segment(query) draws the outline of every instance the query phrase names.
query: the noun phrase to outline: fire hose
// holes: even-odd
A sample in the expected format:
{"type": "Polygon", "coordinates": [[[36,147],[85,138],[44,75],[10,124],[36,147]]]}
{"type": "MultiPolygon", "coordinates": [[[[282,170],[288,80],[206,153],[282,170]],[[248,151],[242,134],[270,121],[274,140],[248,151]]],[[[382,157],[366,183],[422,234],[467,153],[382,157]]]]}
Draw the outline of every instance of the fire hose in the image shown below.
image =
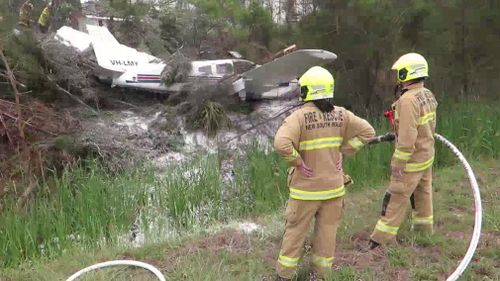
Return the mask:
{"type": "MultiPolygon", "coordinates": [[[[438,134],[435,134],[435,138],[442,143],[453,152],[460,162],[465,170],[470,183],[471,188],[473,192],[475,208],[475,219],[473,233],[469,246],[465,255],[455,270],[445,281],[456,281],[462,274],[470,263],[477,248],[481,232],[482,218],[482,207],[479,187],[473,171],[470,165],[464,156],[457,147],[444,137],[438,134]]],[[[392,141],[396,138],[393,133],[387,133],[387,134],[375,137],[368,143],[373,144],[384,142],[392,141]]]]}
{"type": "MultiPolygon", "coordinates": [[[[445,281],[456,281],[463,273],[470,263],[477,248],[481,232],[482,216],[482,208],[479,187],[473,171],[469,163],[460,151],[449,141],[444,137],[438,134],[435,134],[435,138],[451,150],[459,160],[463,166],[467,174],[474,195],[475,211],[475,220],[473,234],[466,254],[452,274],[445,281]]],[[[166,281],[166,280],[162,273],[155,267],[146,263],[130,260],[115,260],[96,264],[88,267],[77,272],[67,279],[66,281],[73,281],[85,274],[89,272],[107,267],[118,266],[134,266],[143,268],[150,271],[161,281],[166,281]]],[[[384,142],[393,141],[396,137],[391,133],[387,133],[387,134],[375,137],[368,143],[373,144],[384,142]]]]}
{"type": "Polygon", "coordinates": [[[164,276],[158,269],[151,265],[146,263],[137,261],[129,260],[116,260],[114,261],[110,261],[96,264],[83,269],[70,276],[66,281],[73,281],[80,277],[86,273],[100,269],[108,267],[117,266],[134,266],[142,268],[147,270],[151,272],[161,281],[166,281],[164,276]]]}

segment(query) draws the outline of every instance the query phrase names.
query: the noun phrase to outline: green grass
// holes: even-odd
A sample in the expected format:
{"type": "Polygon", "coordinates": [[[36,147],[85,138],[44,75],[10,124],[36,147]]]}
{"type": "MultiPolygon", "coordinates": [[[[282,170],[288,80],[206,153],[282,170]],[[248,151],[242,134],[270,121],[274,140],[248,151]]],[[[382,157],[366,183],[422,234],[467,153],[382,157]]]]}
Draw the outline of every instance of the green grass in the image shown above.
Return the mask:
{"type": "MultiPolygon", "coordinates": [[[[272,222],[264,221],[266,225],[274,224],[272,232],[268,227],[254,243],[264,251],[271,245],[262,246],[262,241],[268,239],[278,246],[281,233],[281,213],[288,196],[286,184],[286,165],[277,154],[262,146],[252,145],[242,157],[235,159],[234,182],[224,184],[220,171],[221,162],[228,160],[224,153],[202,156],[189,162],[175,167],[160,177],[155,176],[148,167],[111,175],[94,163],[65,171],[61,178],[56,177],[39,186],[36,200],[26,208],[18,207],[14,198],[4,198],[1,204],[0,229],[0,266],[9,268],[7,276],[13,280],[30,280],[24,276],[25,268],[36,268],[37,272],[53,259],[62,269],[53,271],[67,273],[68,269],[60,261],[59,257],[67,258],[69,253],[85,257],[79,265],[94,259],[88,253],[100,248],[118,249],[103,260],[118,255],[123,245],[117,245],[138,216],[145,221],[154,221],[154,227],[147,223],[142,224],[148,240],[156,243],[186,236],[192,239],[201,233],[212,236],[214,226],[244,218],[267,217],[271,214],[272,222]],[[14,278],[15,274],[22,274],[23,278],[14,278]]],[[[449,139],[480,167],[479,181],[483,189],[483,199],[485,203],[484,228],[488,235],[498,235],[500,230],[500,209],[494,204],[500,201],[498,193],[490,191],[498,185],[498,180],[489,176],[498,170],[500,122],[493,122],[499,113],[496,107],[488,105],[457,105],[452,108],[445,104],[440,109],[438,131],[449,139]],[[461,113],[445,115],[454,110],[461,113]]],[[[354,178],[355,184],[349,187],[349,192],[354,195],[346,198],[347,217],[340,226],[338,240],[343,250],[353,250],[352,234],[369,232],[379,210],[388,174],[388,168],[393,149],[391,143],[368,147],[356,156],[345,161],[345,171],[354,178]]],[[[437,143],[438,155],[435,190],[437,200],[435,220],[438,226],[453,236],[470,229],[474,218],[469,215],[472,202],[467,182],[461,180],[462,172],[449,152],[437,143]]],[[[442,258],[430,257],[434,262],[431,272],[447,272],[466,247],[464,239],[451,239],[443,235],[425,236],[413,234],[406,222],[401,229],[401,242],[408,247],[427,247],[439,249],[442,258]]],[[[244,279],[263,270],[270,272],[270,262],[265,263],[260,255],[243,266],[252,268],[247,272],[232,272],[240,270],[227,265],[226,257],[234,258],[230,252],[220,257],[209,251],[194,258],[183,257],[186,265],[197,260],[201,280],[235,280],[234,275],[244,279]],[[226,270],[213,275],[201,273],[218,266],[226,270]]],[[[496,276],[500,252],[498,247],[483,247],[482,256],[487,260],[471,268],[470,277],[485,271],[488,276],[496,276]]],[[[394,248],[387,253],[388,261],[382,268],[405,268],[420,262],[411,251],[394,248]]],[[[364,280],[376,280],[381,273],[368,269],[360,269],[346,265],[334,273],[341,280],[351,280],[353,275],[364,280]]],[[[148,253],[133,252],[143,258],[160,259],[162,255],[154,248],[148,253]]],[[[422,269],[412,269],[409,273],[413,278],[425,280],[427,272],[422,269]]],[[[386,131],[385,123],[375,123],[380,134],[386,131]]],[[[169,244],[158,247],[163,251],[174,247],[169,244]]],[[[242,266],[242,260],[233,266],[242,266]]],[[[173,275],[175,280],[182,275],[173,275]]]]}
{"type": "MultiPolygon", "coordinates": [[[[442,135],[449,140],[469,159],[477,159],[482,156],[490,157],[496,159],[500,159],[500,109],[498,105],[481,103],[469,103],[451,104],[447,102],[441,102],[438,108],[438,116],[436,132],[442,135]]],[[[394,149],[392,144],[387,143],[383,143],[372,146],[369,146],[352,158],[347,158],[344,162],[344,168],[347,173],[350,174],[359,185],[352,186],[355,190],[359,187],[373,186],[384,180],[389,178],[389,169],[390,161],[394,149]]],[[[446,146],[438,142],[436,144],[436,167],[444,167],[456,163],[456,159],[446,146]]],[[[377,134],[383,134],[389,130],[388,121],[379,119],[369,120],[376,129],[377,134]]]]}
{"type": "MultiPolygon", "coordinates": [[[[148,244],[141,248],[105,247],[97,252],[72,247],[59,258],[22,263],[19,267],[0,271],[0,280],[12,281],[17,280],[63,280],[77,270],[96,262],[114,259],[130,258],[149,262],[160,268],[169,280],[272,280],[275,259],[279,249],[283,227],[282,210],[251,219],[264,228],[250,235],[239,232],[229,224],[225,227],[213,225],[198,231],[185,230],[179,236],[160,243],[148,244]]],[[[434,197],[436,224],[436,234],[426,235],[413,232],[408,224],[403,225],[399,234],[399,245],[388,248],[384,255],[366,258],[356,250],[357,243],[352,240],[353,235],[368,235],[377,219],[385,184],[378,184],[376,188],[350,192],[346,198],[345,212],[338,232],[335,270],[329,280],[398,280],[443,280],[455,267],[466,251],[472,230],[472,194],[467,195],[467,206],[462,209],[460,203],[449,203],[453,193],[469,190],[459,165],[454,166],[440,169],[436,172],[434,197]],[[459,220],[448,223],[445,218],[459,216],[459,220]]],[[[473,261],[461,280],[498,280],[500,276],[499,264],[500,250],[499,232],[496,228],[500,218],[494,216],[500,208],[500,200],[498,196],[499,176],[499,163],[495,160],[480,160],[472,163],[482,184],[485,215],[492,220],[483,225],[482,239],[473,261]]],[[[83,280],[155,280],[144,271],[116,268],[97,273],[83,280]]],[[[307,255],[295,280],[304,281],[308,275],[309,268],[307,255]]]]}
{"type": "MultiPolygon", "coordinates": [[[[488,104],[476,102],[460,103],[454,104],[443,102],[438,108],[437,133],[441,134],[453,143],[469,158],[476,158],[480,156],[486,156],[495,158],[499,158],[500,154],[500,124],[499,120],[500,112],[500,107],[496,104],[488,104]]],[[[436,159],[439,166],[448,165],[454,161],[453,156],[442,145],[438,145],[436,159]]]]}
{"type": "Polygon", "coordinates": [[[220,168],[220,159],[215,155],[204,156],[179,166],[175,166],[162,177],[156,178],[148,167],[109,176],[104,169],[94,163],[66,171],[60,178],[55,177],[48,182],[37,187],[40,191],[36,199],[27,209],[18,207],[14,198],[3,200],[2,205],[2,215],[0,219],[0,235],[6,239],[0,239],[0,266],[11,267],[25,261],[32,261],[42,258],[54,258],[71,247],[81,247],[90,249],[119,242],[119,237],[125,235],[139,213],[143,221],[154,221],[155,225],[151,229],[149,223],[143,223],[144,230],[149,237],[166,235],[162,233],[166,228],[178,232],[195,228],[202,228],[217,222],[250,215],[260,214],[278,209],[283,205],[288,195],[286,184],[286,164],[274,153],[267,153],[264,148],[254,145],[236,166],[234,183],[227,185],[221,184],[220,168]]]}
{"type": "Polygon", "coordinates": [[[387,252],[387,256],[391,265],[395,267],[404,267],[408,266],[408,262],[409,252],[407,249],[398,247],[390,247],[387,252]]]}
{"type": "Polygon", "coordinates": [[[55,178],[47,184],[40,185],[37,198],[27,208],[19,207],[14,199],[8,198],[2,201],[0,223],[0,266],[14,266],[25,260],[34,260],[40,258],[50,258],[60,254],[71,245],[76,245],[80,247],[95,246],[98,240],[103,245],[110,242],[130,224],[134,217],[134,213],[143,200],[144,192],[137,184],[139,176],[142,183],[148,180],[147,171],[119,177],[106,175],[103,169],[97,165],[91,164],[85,168],[77,168],[66,172],[59,178],[55,178]]]}

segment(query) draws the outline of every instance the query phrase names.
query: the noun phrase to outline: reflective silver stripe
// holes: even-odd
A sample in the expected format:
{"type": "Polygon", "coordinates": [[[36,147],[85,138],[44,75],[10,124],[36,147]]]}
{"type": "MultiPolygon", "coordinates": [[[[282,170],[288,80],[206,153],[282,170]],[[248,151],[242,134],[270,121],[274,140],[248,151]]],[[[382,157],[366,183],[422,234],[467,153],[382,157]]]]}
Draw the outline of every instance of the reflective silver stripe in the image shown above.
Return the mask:
{"type": "Polygon", "coordinates": [[[339,197],[345,195],[345,189],[343,185],[341,187],[333,189],[322,191],[305,191],[290,187],[290,197],[297,200],[327,200],[339,197]]]}
{"type": "Polygon", "coordinates": [[[280,255],[278,259],[278,262],[282,265],[286,267],[296,267],[298,264],[299,258],[293,258],[282,255],[280,255]]]}
{"type": "Polygon", "coordinates": [[[312,94],[323,94],[326,90],[326,86],[324,85],[311,85],[312,91],[313,89],[312,94]]]}
{"type": "Polygon", "coordinates": [[[412,221],[413,224],[433,224],[433,216],[423,217],[421,217],[413,216],[412,221]]]}
{"type": "Polygon", "coordinates": [[[418,121],[419,125],[424,125],[434,120],[435,120],[436,114],[436,112],[430,112],[419,118],[418,117],[418,121]]]}
{"type": "Polygon", "coordinates": [[[292,148],[292,154],[287,156],[284,156],[284,159],[289,162],[291,162],[297,159],[298,155],[298,152],[294,149],[296,148],[292,148]]]}
{"type": "Polygon", "coordinates": [[[433,165],[434,157],[432,157],[432,158],[424,162],[414,163],[408,163],[404,171],[407,172],[415,172],[422,171],[427,169],[433,165]]]}
{"type": "Polygon", "coordinates": [[[376,230],[393,235],[396,235],[398,231],[399,227],[396,227],[390,226],[382,222],[382,220],[377,221],[376,230]]]}
{"type": "Polygon", "coordinates": [[[320,267],[330,267],[333,265],[334,257],[329,257],[329,258],[313,255],[313,264],[320,267]]]}
{"type": "Polygon", "coordinates": [[[393,157],[401,160],[406,161],[410,160],[412,153],[408,152],[405,152],[398,149],[396,149],[394,153],[393,157]]]}
{"type": "Polygon", "coordinates": [[[307,150],[311,150],[325,148],[331,148],[340,147],[343,141],[343,138],[339,137],[330,137],[326,138],[321,138],[303,141],[299,143],[299,150],[302,151],[307,150]]]}
{"type": "Polygon", "coordinates": [[[364,143],[357,137],[354,138],[348,141],[349,145],[351,145],[354,149],[358,150],[364,146],[364,143]]]}

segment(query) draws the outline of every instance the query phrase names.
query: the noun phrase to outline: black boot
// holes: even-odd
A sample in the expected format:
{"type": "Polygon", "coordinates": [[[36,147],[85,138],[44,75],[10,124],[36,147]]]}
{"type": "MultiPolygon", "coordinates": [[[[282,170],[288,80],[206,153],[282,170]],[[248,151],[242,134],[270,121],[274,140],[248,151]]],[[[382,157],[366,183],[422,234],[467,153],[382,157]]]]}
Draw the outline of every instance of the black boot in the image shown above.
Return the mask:
{"type": "Polygon", "coordinates": [[[369,244],[365,246],[360,246],[362,247],[358,250],[363,253],[367,253],[379,247],[380,245],[379,243],[375,241],[370,239],[369,244]]]}
{"type": "Polygon", "coordinates": [[[369,245],[369,250],[372,250],[380,246],[381,245],[377,242],[371,239],[370,238],[369,245]]]}

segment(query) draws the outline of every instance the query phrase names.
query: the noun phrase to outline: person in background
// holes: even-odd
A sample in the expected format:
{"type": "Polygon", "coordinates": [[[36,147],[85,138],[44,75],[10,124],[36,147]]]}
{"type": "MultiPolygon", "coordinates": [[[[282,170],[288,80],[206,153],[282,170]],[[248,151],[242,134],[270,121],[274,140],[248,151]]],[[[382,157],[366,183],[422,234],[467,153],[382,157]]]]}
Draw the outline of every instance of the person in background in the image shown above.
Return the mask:
{"type": "Polygon", "coordinates": [[[32,0],[26,0],[22,5],[19,12],[19,19],[18,23],[20,26],[29,27],[30,27],[31,23],[31,15],[33,8],[32,0]]]}
{"type": "Polygon", "coordinates": [[[40,32],[43,33],[47,33],[49,29],[51,17],[52,17],[53,9],[53,4],[54,3],[50,2],[49,3],[42,11],[38,20],[38,24],[40,32]]]}

